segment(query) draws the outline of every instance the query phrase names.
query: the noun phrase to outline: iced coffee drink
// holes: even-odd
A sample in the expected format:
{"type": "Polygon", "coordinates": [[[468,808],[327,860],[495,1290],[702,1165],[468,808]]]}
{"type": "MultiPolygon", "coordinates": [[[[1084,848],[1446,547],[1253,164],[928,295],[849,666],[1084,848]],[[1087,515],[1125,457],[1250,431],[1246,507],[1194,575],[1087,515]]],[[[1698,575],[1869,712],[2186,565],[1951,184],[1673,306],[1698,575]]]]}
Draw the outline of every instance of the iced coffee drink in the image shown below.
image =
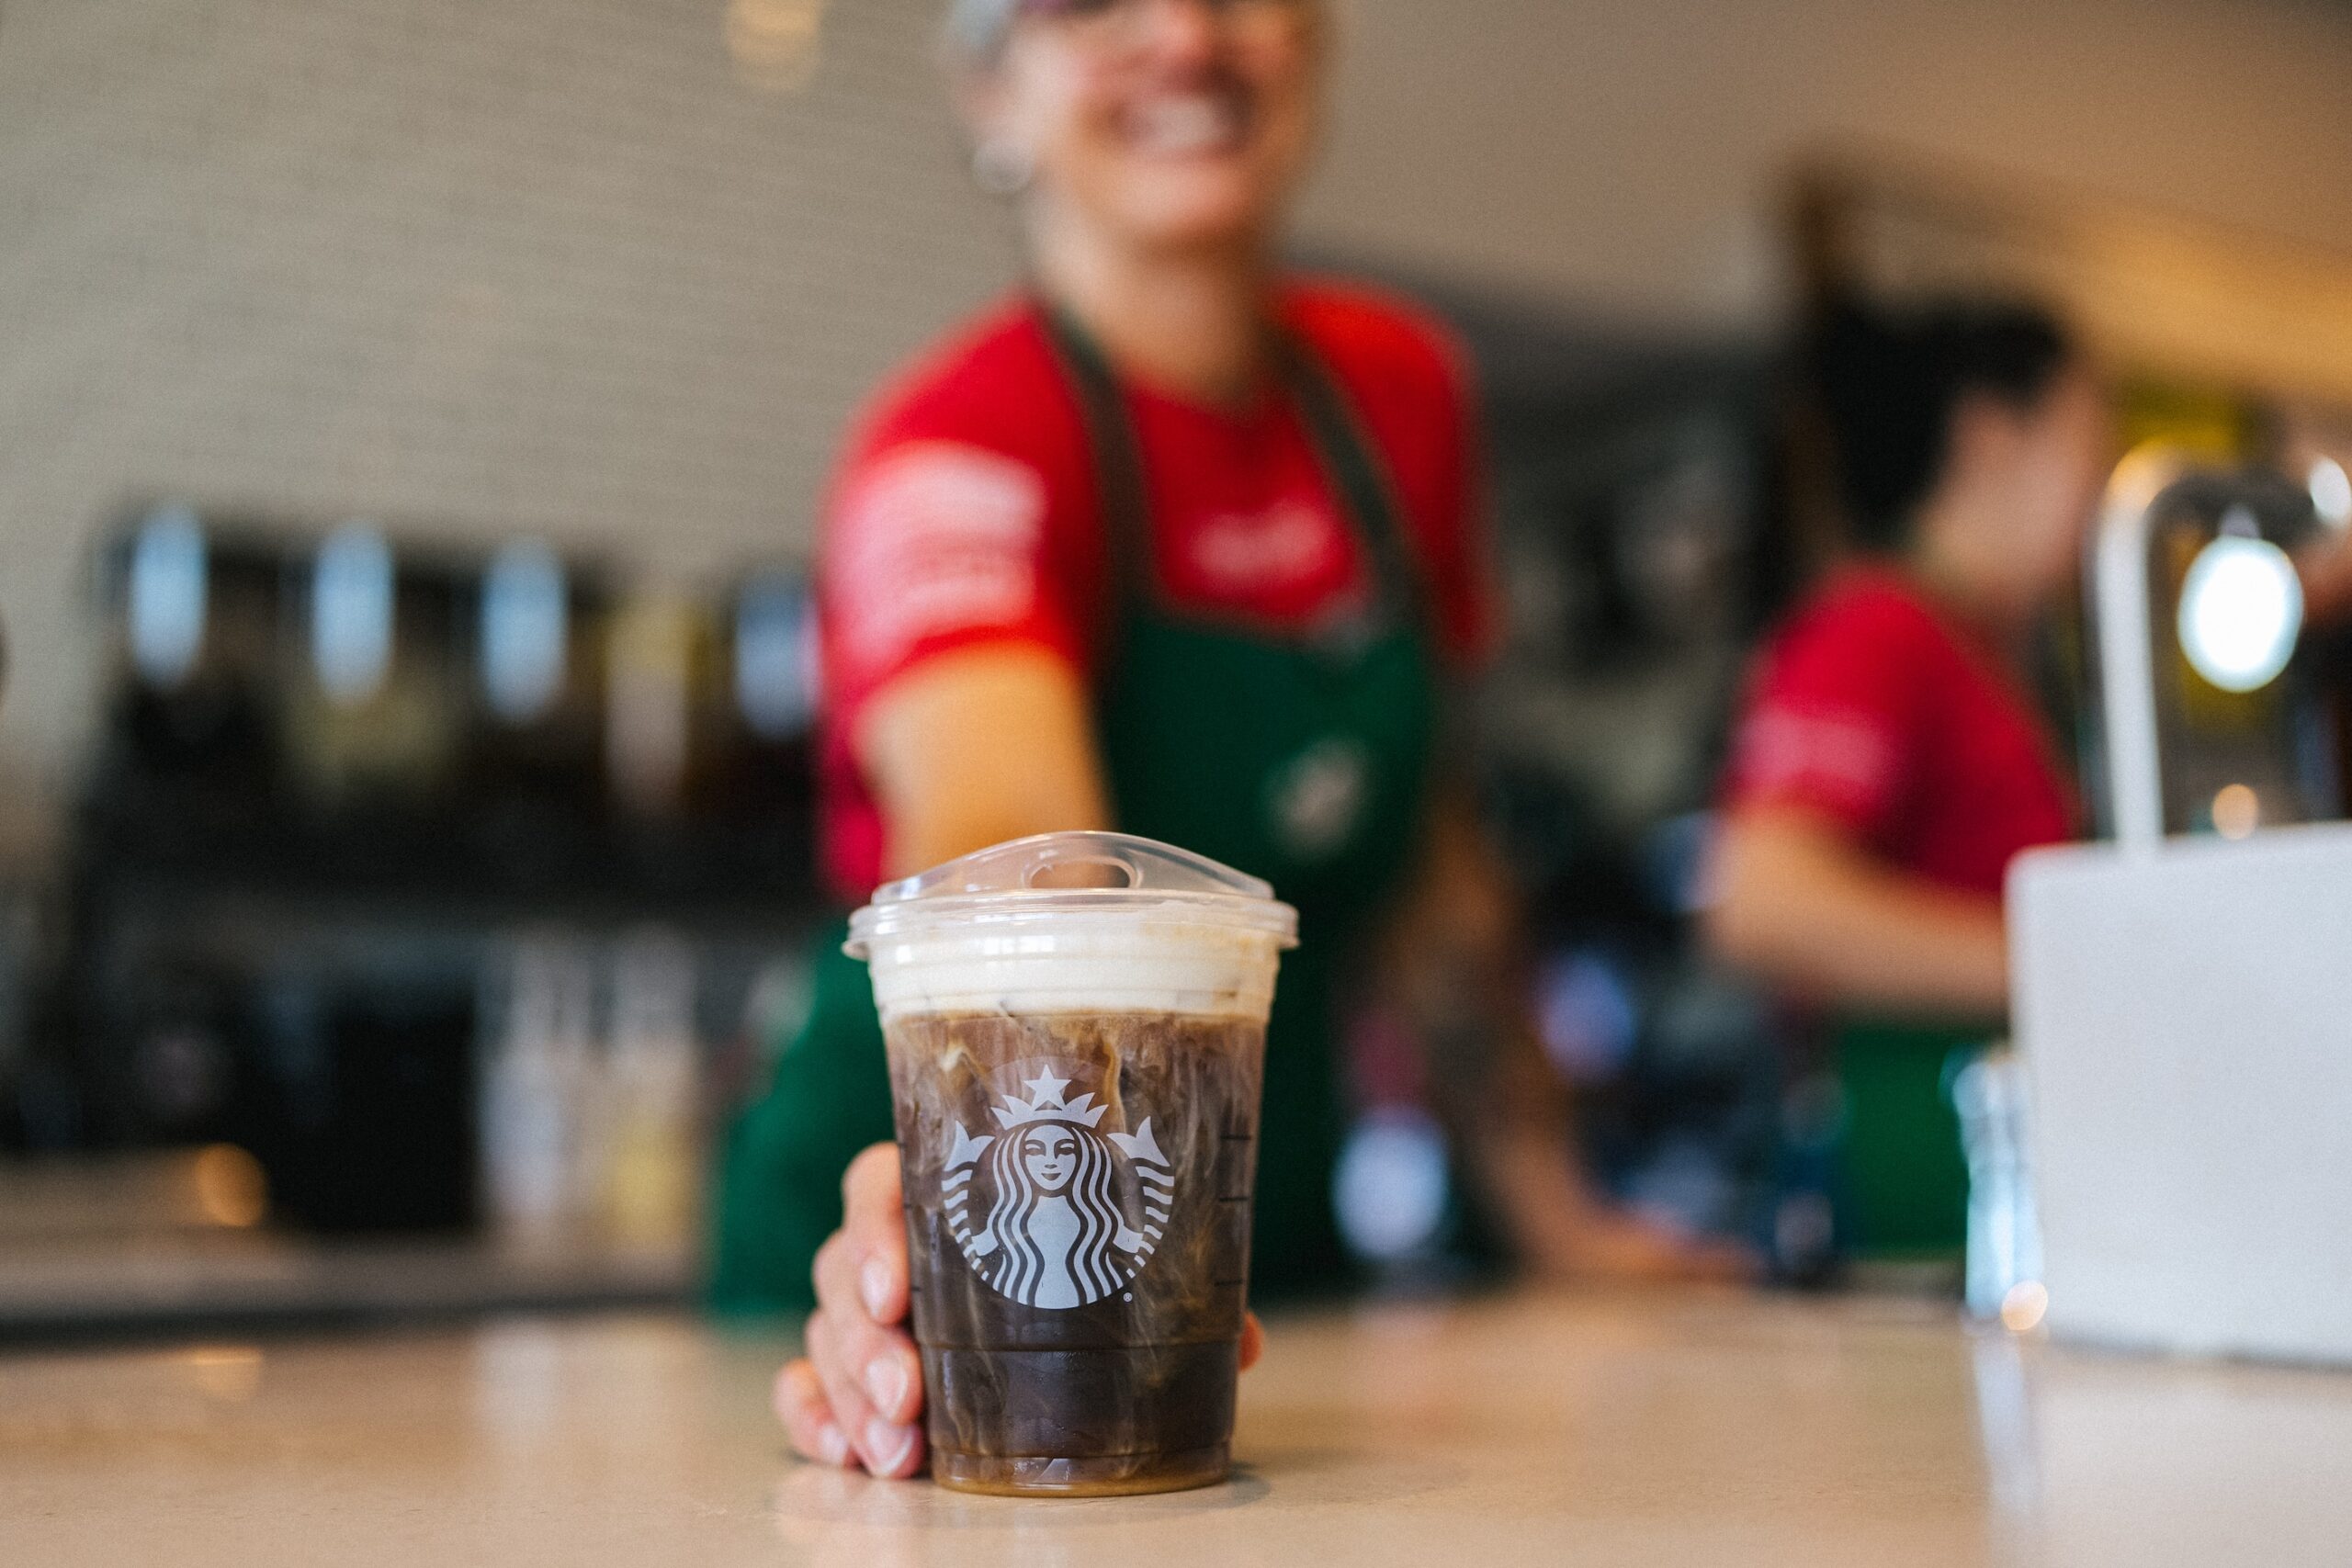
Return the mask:
{"type": "Polygon", "coordinates": [[[1265,1021],[1280,949],[1291,943],[1295,918],[1262,884],[1170,847],[1115,835],[1074,833],[1004,845],[886,889],[853,922],[853,950],[869,957],[887,1035],[906,1197],[914,1335],[922,1355],[933,1472],[944,1484],[977,1491],[1091,1495],[1170,1490],[1219,1481],[1227,1468],[1243,1314],[1265,1021]]]}

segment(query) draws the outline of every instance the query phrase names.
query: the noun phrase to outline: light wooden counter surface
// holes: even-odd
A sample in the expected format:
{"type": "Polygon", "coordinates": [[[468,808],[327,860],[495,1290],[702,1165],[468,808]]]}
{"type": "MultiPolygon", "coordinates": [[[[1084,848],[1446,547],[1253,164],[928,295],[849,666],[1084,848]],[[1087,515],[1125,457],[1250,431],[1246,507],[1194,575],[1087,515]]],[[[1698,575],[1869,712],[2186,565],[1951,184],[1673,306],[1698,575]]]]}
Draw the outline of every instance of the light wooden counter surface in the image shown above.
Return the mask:
{"type": "Polygon", "coordinates": [[[784,1454],[765,1405],[781,1344],[670,1318],[521,1323],[374,1339],[0,1357],[0,1563],[44,1568],[308,1564],[426,1568],[773,1564],[1176,1568],[1192,1565],[1800,1564],[2342,1564],[2352,1561],[2352,1375],[2106,1359],[1964,1329],[1948,1312],[1898,1303],[1599,1297],[1362,1311],[1272,1321],[1267,1362],[1246,1379],[1238,1478],[1217,1490],[1131,1501],[1032,1502],[957,1497],[922,1483],[880,1483],[797,1465],[784,1454]]]}

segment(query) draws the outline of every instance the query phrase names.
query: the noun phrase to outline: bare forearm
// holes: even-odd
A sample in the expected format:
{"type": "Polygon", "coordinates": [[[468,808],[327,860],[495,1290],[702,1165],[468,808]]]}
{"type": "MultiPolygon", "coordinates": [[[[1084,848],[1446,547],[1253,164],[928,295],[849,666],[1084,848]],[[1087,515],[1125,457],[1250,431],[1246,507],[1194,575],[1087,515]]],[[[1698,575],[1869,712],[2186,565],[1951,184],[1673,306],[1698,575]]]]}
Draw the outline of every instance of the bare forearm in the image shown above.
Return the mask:
{"type": "Polygon", "coordinates": [[[1474,1179],[1522,1261],[1539,1276],[1661,1280],[1737,1276],[1747,1269],[1745,1258],[1615,1209],[1588,1183],[1574,1148],[1569,1092],[1544,1055],[1531,1006],[1521,926],[1507,877],[1465,803],[1456,796],[1441,808],[1419,880],[1393,931],[1378,974],[1389,1002],[1402,1008],[1428,1052],[1439,1112],[1451,1123],[1474,1179]]]}
{"type": "Polygon", "coordinates": [[[1440,809],[1416,889],[1394,930],[1383,972],[1390,998],[1404,1006],[1414,1032],[1429,1053],[1438,1110],[1461,1139],[1471,1171],[1526,1256],[1543,1257],[1569,1245],[1593,1203],[1571,1153],[1571,1115],[1566,1088],[1545,1060],[1530,1007],[1519,916],[1509,884],[1465,802],[1449,797],[1440,809]]]}
{"type": "Polygon", "coordinates": [[[1592,1201],[1584,1183],[1563,1154],[1564,1135],[1524,1123],[1487,1128],[1468,1149],[1472,1168],[1519,1257],[1539,1258],[1571,1254],[1592,1201]]]}
{"type": "Polygon", "coordinates": [[[2008,979],[2005,927],[1997,901],[1942,888],[1883,869],[1821,830],[1788,823],[1736,821],[1727,829],[1716,867],[1716,901],[1708,918],[1709,935],[1724,956],[1765,978],[1836,1005],[1981,1016],[1998,1014],[2007,1007],[2008,979]]]}
{"type": "Polygon", "coordinates": [[[1111,814],[1092,736],[1088,696],[1075,671],[1050,653],[1016,646],[978,649],[934,660],[908,674],[876,697],[857,736],[859,758],[876,788],[887,825],[886,869],[892,876],[916,872],[1003,840],[1043,832],[1109,828],[1111,814]]]}

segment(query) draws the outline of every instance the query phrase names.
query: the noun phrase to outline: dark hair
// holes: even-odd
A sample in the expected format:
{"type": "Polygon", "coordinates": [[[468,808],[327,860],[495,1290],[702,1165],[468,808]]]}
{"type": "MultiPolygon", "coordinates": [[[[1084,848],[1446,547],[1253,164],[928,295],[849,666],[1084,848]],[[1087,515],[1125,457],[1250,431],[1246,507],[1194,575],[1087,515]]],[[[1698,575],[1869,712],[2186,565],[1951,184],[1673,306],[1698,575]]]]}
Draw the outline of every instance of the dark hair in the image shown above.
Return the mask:
{"type": "Polygon", "coordinates": [[[1826,423],[1839,495],[1860,543],[1879,549],[1901,545],[1916,513],[1943,474],[1955,410],[1969,396],[1990,396],[2022,411],[2037,403],[2076,353],[2073,341],[2057,319],[2038,306],[2003,300],[1949,299],[1894,308],[1847,299],[1826,310],[1805,346],[1804,364],[1809,391],[1826,423]]]}

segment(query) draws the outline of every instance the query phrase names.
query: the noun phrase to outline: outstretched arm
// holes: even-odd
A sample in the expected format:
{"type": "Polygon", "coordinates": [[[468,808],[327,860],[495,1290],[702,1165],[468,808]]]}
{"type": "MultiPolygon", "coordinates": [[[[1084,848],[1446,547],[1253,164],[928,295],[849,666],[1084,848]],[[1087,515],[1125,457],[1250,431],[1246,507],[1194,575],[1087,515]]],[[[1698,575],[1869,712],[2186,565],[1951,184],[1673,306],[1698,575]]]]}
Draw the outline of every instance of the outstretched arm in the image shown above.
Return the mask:
{"type": "MultiPolygon", "coordinates": [[[[910,671],[871,699],[854,736],[860,761],[875,783],[890,829],[886,853],[889,874],[903,874],[1009,839],[1042,832],[1110,826],[1086,693],[1076,671],[1050,653],[1023,646],[997,646],[939,657],[910,671]]],[[[878,1476],[910,1476],[923,1465],[922,1364],[907,1329],[909,1274],[898,1150],[883,1143],[863,1152],[843,1179],[844,1221],[818,1254],[814,1278],[820,1307],[807,1324],[804,1356],[782,1369],[774,1389],[775,1407],[800,1454],[822,1463],[863,1468],[878,1476]]],[[[1262,1339],[1253,1316],[1246,1322],[1240,1355],[1245,1365],[1256,1359],[1262,1339]]]]}
{"type": "Polygon", "coordinates": [[[1795,806],[1768,805],[1735,810],[1723,829],[1713,871],[1714,886],[1705,930],[1712,945],[1729,961],[1766,980],[1827,1004],[1972,1017],[1999,1016],[2007,1007],[2007,963],[2004,921],[1997,900],[1930,886],[1877,863],[1851,840],[1850,831],[1823,816],[1795,806]]]}
{"type": "Polygon", "coordinates": [[[1459,1137],[1473,1175],[1484,1188],[1523,1259],[1541,1275],[1636,1278],[1726,1277],[1746,1271],[1738,1251],[1695,1241],[1613,1208],[1591,1190],[1576,1160],[1566,1087],[1545,1059],[1531,1012],[1520,917],[1509,881],[1465,799],[1447,795],[1438,807],[1417,885],[1382,945],[1384,983],[1430,1054],[1441,1115],[1459,1137]]]}
{"type": "Polygon", "coordinates": [[[908,874],[1004,840],[1043,832],[1104,829],[1112,826],[1087,692],[1080,672],[1049,650],[1021,644],[984,646],[927,660],[869,699],[854,737],[859,761],[875,785],[888,827],[887,874],[908,874]]]}

